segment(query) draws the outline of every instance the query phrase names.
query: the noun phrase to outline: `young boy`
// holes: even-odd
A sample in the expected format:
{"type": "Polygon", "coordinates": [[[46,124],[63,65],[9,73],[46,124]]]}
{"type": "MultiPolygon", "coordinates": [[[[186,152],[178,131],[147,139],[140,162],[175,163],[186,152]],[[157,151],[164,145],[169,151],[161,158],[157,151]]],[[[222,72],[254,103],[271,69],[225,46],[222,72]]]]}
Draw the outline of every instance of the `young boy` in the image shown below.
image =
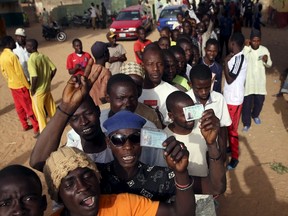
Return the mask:
{"type": "Polygon", "coordinates": [[[242,105],[244,98],[244,86],[246,78],[247,62],[244,56],[242,51],[244,46],[245,39],[242,33],[234,33],[231,37],[228,44],[230,54],[225,57],[224,62],[224,71],[225,79],[224,92],[224,97],[227,103],[229,112],[232,122],[232,123],[228,128],[228,133],[231,152],[231,159],[227,167],[228,170],[236,168],[236,167],[239,162],[238,158],[239,156],[239,148],[238,127],[241,113],[242,109],[242,105]]]}
{"type": "Polygon", "coordinates": [[[272,63],[269,50],[265,47],[261,45],[261,32],[255,29],[254,28],[251,32],[249,44],[244,47],[243,52],[246,58],[248,63],[246,79],[245,86],[245,95],[243,104],[242,117],[242,121],[244,126],[243,131],[247,132],[251,125],[251,116],[257,125],[261,124],[260,114],[264,103],[265,97],[267,93],[266,86],[266,77],[265,68],[268,68],[272,66],[272,63]]]}
{"type": "Polygon", "coordinates": [[[35,172],[28,168],[21,165],[11,165],[4,168],[0,171],[0,215],[3,216],[19,215],[36,216],[43,216],[47,206],[46,196],[42,194],[42,185],[40,179],[35,172]]]}
{"type": "Polygon", "coordinates": [[[201,63],[206,65],[209,66],[209,67],[212,72],[212,78],[213,82],[212,87],[213,90],[219,93],[222,93],[222,87],[221,89],[222,81],[222,67],[216,60],[216,58],[218,54],[219,48],[219,44],[217,40],[215,39],[208,39],[205,46],[205,56],[201,58],[201,63]]]}
{"type": "Polygon", "coordinates": [[[144,49],[148,44],[152,43],[151,40],[147,39],[146,38],[146,32],[144,27],[138,27],[136,31],[138,38],[138,39],[134,44],[134,50],[136,61],[139,64],[141,64],[143,59],[143,55],[144,49]]]}
{"type": "Polygon", "coordinates": [[[120,72],[120,68],[123,62],[124,62],[127,60],[126,55],[126,51],[122,44],[120,44],[116,43],[116,34],[115,34],[112,32],[108,32],[106,35],[106,37],[109,43],[109,48],[108,46],[109,52],[109,61],[110,65],[109,69],[112,74],[112,75],[120,72]]]}
{"type": "Polygon", "coordinates": [[[219,144],[222,152],[223,160],[227,159],[225,154],[226,152],[227,140],[227,127],[231,125],[231,121],[228,110],[227,105],[224,98],[222,94],[211,90],[212,78],[212,73],[209,67],[203,64],[194,66],[191,70],[190,75],[191,85],[192,89],[186,92],[192,99],[195,103],[203,105],[205,110],[209,109],[213,109],[216,116],[220,121],[220,135],[221,139],[219,139],[219,144]]]}
{"type": "MultiPolygon", "coordinates": [[[[188,171],[190,175],[203,176],[208,176],[208,167],[206,157],[206,153],[210,165],[217,163],[224,172],[224,162],[222,159],[222,153],[217,140],[220,124],[219,120],[215,115],[212,109],[205,110],[200,120],[187,121],[184,114],[183,108],[186,107],[193,106],[194,102],[185,92],[177,91],[170,94],[166,100],[166,104],[169,116],[172,121],[164,130],[168,136],[175,136],[176,139],[186,144],[187,148],[191,153],[189,156],[189,162],[188,171]],[[210,128],[210,132],[208,132],[207,128],[210,128]]],[[[198,204],[205,202],[205,206],[199,207],[197,203],[197,208],[199,215],[216,215],[212,196],[207,196],[203,195],[199,196],[196,195],[196,200],[203,200],[198,204]]]]}

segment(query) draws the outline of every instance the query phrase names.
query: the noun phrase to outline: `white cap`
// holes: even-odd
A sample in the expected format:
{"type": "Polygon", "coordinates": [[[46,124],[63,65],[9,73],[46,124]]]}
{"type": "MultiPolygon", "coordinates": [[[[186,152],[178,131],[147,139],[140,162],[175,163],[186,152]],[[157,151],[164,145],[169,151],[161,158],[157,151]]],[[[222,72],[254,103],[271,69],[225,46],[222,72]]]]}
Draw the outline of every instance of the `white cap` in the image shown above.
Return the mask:
{"type": "Polygon", "coordinates": [[[15,35],[17,35],[21,36],[26,37],[25,30],[22,28],[18,28],[17,30],[16,28],[15,35]]]}

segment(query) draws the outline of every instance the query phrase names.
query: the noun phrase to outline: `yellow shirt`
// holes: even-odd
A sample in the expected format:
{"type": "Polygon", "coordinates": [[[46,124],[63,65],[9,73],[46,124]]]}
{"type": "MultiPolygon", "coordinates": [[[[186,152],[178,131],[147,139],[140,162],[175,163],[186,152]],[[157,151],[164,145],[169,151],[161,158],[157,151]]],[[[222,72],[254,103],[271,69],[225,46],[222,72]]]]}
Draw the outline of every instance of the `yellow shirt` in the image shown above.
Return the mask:
{"type": "Polygon", "coordinates": [[[55,65],[52,62],[48,57],[38,52],[35,52],[30,55],[28,62],[28,69],[30,76],[30,81],[32,82],[32,77],[36,77],[38,78],[37,82],[36,95],[44,93],[51,91],[50,90],[52,75],[52,71],[56,69],[55,65]]]}
{"type": "Polygon", "coordinates": [[[25,77],[24,72],[19,61],[17,56],[13,53],[11,49],[7,48],[5,48],[0,56],[0,66],[2,74],[7,81],[9,89],[19,89],[25,87],[29,89],[29,84],[25,77]]]}
{"type": "MultiPolygon", "coordinates": [[[[155,216],[157,212],[159,206],[159,202],[157,201],[151,201],[151,200],[144,197],[135,195],[133,194],[124,193],[122,194],[114,195],[116,194],[108,195],[101,195],[99,203],[99,211],[97,216],[151,216],[155,216]]],[[[63,209],[61,209],[50,216],[60,216],[63,209]]]]}

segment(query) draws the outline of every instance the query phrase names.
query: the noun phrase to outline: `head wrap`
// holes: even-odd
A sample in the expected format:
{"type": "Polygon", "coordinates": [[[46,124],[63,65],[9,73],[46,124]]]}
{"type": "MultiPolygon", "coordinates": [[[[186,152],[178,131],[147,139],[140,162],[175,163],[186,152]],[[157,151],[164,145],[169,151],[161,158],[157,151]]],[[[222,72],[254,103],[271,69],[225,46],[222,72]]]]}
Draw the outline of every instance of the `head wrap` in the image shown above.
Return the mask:
{"type": "Polygon", "coordinates": [[[124,62],[120,68],[120,73],[127,74],[125,75],[135,74],[141,76],[143,79],[145,74],[143,67],[139,64],[138,64],[135,62],[124,62]]]}
{"type": "Polygon", "coordinates": [[[103,126],[107,131],[107,133],[108,135],[115,131],[122,129],[140,129],[145,125],[146,121],[145,119],[140,116],[136,114],[126,110],[123,110],[118,112],[111,117],[106,120],[103,124],[103,126]]]}
{"type": "Polygon", "coordinates": [[[62,179],[67,176],[69,172],[74,170],[78,168],[88,168],[94,171],[99,181],[101,176],[94,161],[91,160],[85,153],[78,149],[74,147],[63,147],[52,153],[47,160],[43,170],[45,178],[48,188],[48,192],[52,200],[58,201],[59,197],[58,196],[60,184],[62,179]]]}

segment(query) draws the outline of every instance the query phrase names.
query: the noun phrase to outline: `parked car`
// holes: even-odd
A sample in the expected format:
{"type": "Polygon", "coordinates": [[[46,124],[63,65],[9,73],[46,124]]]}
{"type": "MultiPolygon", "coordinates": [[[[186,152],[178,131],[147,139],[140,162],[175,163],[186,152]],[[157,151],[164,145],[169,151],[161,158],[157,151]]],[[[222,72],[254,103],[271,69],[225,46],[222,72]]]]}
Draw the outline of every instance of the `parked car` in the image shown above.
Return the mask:
{"type": "Polygon", "coordinates": [[[163,27],[168,26],[172,31],[172,27],[176,22],[177,24],[177,14],[179,13],[183,13],[184,15],[184,11],[188,9],[183,5],[184,6],[175,5],[171,5],[169,6],[165,6],[167,7],[163,8],[158,19],[157,26],[158,31],[160,31],[163,27]]]}
{"type": "Polygon", "coordinates": [[[110,26],[110,31],[114,32],[117,36],[117,39],[137,39],[136,30],[138,27],[143,26],[146,30],[147,31],[152,30],[153,26],[153,21],[151,13],[151,11],[144,6],[140,5],[134,5],[136,6],[131,6],[121,10],[116,18],[112,23],[110,26]]]}

